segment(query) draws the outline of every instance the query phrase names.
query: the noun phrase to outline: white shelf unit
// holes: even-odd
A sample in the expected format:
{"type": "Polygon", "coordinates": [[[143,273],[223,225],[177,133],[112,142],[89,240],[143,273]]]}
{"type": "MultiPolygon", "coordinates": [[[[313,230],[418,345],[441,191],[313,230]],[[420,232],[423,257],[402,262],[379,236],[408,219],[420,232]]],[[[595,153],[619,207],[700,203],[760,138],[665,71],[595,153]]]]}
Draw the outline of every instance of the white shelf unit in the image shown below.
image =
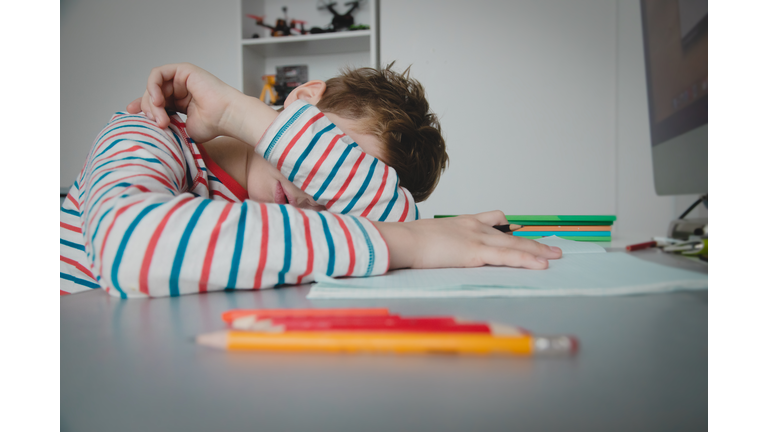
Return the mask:
{"type": "MultiPolygon", "coordinates": [[[[241,91],[248,95],[259,97],[263,86],[262,75],[276,74],[276,67],[283,66],[308,65],[309,80],[326,80],[336,75],[344,67],[379,67],[378,0],[361,0],[359,8],[352,13],[356,24],[367,24],[371,30],[361,30],[314,34],[273,37],[269,35],[269,29],[258,26],[247,14],[263,16],[265,24],[274,25],[277,19],[285,17],[282,7],[287,7],[288,19],[305,20],[305,30],[315,27],[325,28],[330,25],[333,15],[328,11],[317,8],[322,3],[328,3],[332,1],[296,0],[241,0],[241,24],[240,39],[241,50],[240,75],[241,91]],[[259,38],[253,38],[253,34],[260,34],[259,38]]],[[[336,12],[343,14],[350,7],[343,1],[336,1],[336,12]]]]}

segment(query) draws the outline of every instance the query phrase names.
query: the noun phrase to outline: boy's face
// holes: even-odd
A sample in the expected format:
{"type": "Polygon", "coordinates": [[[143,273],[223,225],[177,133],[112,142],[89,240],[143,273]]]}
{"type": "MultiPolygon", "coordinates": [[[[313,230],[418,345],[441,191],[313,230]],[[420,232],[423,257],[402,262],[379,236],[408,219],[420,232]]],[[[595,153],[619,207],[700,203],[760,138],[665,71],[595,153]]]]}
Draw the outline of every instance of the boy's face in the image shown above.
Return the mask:
{"type": "Polygon", "coordinates": [[[261,156],[250,150],[248,157],[246,173],[249,198],[254,201],[268,203],[289,204],[296,207],[318,211],[325,210],[324,206],[315,202],[313,198],[291,182],[279,171],[261,156]]]}

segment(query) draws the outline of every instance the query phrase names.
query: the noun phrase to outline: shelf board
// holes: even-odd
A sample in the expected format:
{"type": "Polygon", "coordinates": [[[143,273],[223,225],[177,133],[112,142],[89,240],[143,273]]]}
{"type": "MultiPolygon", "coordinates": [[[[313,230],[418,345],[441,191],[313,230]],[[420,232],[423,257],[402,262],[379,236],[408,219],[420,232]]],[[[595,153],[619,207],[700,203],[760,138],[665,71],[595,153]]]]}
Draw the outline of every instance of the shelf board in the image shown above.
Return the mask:
{"type": "Polygon", "coordinates": [[[243,49],[247,49],[266,57],[284,57],[302,55],[319,55],[370,51],[371,30],[366,30],[350,31],[331,33],[247,39],[242,40],[243,49]]]}

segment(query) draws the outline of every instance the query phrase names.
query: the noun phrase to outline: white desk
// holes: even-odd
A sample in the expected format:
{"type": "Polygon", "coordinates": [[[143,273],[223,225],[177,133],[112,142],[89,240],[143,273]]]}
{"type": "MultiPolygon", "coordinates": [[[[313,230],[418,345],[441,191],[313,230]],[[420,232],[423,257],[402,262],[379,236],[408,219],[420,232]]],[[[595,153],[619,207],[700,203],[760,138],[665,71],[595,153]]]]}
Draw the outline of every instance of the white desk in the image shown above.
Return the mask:
{"type": "MultiPolygon", "coordinates": [[[[690,292],[629,297],[415,300],[307,301],[307,286],[257,292],[217,293],[148,300],[118,300],[98,291],[61,297],[61,430],[65,431],[206,431],[219,430],[300,431],[429,431],[674,431],[706,430],[708,405],[707,292],[690,292]],[[468,356],[396,356],[217,352],[194,345],[191,338],[200,333],[223,328],[220,313],[231,308],[366,307],[385,307],[404,315],[456,315],[520,325],[541,333],[570,333],[579,336],[583,350],[573,359],[544,359],[468,356]]],[[[705,264],[648,250],[633,253],[641,258],[706,272],[705,264]]]]}

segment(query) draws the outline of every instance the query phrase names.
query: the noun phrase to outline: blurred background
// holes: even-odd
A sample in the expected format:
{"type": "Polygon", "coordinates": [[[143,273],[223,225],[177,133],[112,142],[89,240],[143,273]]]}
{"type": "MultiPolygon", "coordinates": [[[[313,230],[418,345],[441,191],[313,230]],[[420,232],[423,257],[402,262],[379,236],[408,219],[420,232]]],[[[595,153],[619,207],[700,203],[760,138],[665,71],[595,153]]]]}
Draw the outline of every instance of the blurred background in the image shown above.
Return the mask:
{"type": "MultiPolygon", "coordinates": [[[[400,71],[406,68],[425,86],[430,104],[441,120],[451,162],[434,194],[419,207],[422,217],[502,209],[506,214],[616,214],[615,235],[664,235],[668,224],[696,200],[696,196],[658,197],[654,191],[639,0],[502,0],[452,1],[363,0],[352,14],[357,22],[371,27],[356,35],[330,36],[314,45],[269,40],[269,32],[245,14],[263,15],[265,24],[273,25],[285,6],[289,17],[306,21],[306,28],[328,26],[333,16],[316,0],[133,0],[61,0],[61,128],[60,187],[68,188],[79,172],[94,138],[111,116],[143,93],[150,68],[168,63],[189,62],[206,69],[230,85],[258,98],[262,74],[273,73],[276,65],[309,64],[309,79],[328,79],[343,65],[368,66],[393,62],[400,71]]],[[[706,217],[706,209],[700,205],[690,216],[706,217]]],[[[349,7],[340,2],[335,8],[343,14],[349,7]]]]}

